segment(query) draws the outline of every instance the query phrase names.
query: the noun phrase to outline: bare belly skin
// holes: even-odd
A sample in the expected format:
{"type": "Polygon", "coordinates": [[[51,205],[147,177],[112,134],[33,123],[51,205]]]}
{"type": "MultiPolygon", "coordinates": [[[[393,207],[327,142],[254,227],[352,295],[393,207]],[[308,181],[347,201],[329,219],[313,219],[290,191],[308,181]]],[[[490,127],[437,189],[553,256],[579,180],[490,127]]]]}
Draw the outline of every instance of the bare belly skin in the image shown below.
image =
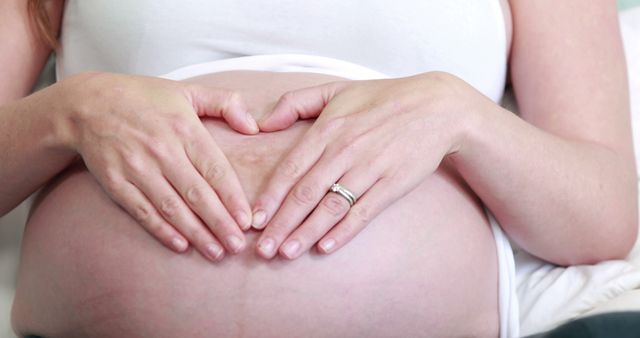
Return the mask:
{"type": "MultiPolygon", "coordinates": [[[[498,333],[498,291],[496,250],[491,231],[478,199],[455,173],[444,165],[418,187],[384,211],[350,243],[336,253],[326,256],[313,251],[294,261],[260,259],[253,251],[259,232],[247,232],[249,249],[214,265],[192,250],[184,254],[175,254],[158,243],[107,197],[83,165],[75,165],[51,183],[34,206],[25,231],[18,284],[13,310],[13,325],[18,334],[36,334],[48,337],[452,337],[466,336],[495,337],[498,333]]],[[[313,121],[300,121],[285,131],[248,136],[237,134],[219,121],[205,120],[205,124],[236,170],[251,203],[283,155],[301,138],[313,121]]],[[[208,75],[191,81],[240,90],[257,117],[268,111],[284,91],[330,81],[335,78],[314,74],[230,72],[208,75]]]]}

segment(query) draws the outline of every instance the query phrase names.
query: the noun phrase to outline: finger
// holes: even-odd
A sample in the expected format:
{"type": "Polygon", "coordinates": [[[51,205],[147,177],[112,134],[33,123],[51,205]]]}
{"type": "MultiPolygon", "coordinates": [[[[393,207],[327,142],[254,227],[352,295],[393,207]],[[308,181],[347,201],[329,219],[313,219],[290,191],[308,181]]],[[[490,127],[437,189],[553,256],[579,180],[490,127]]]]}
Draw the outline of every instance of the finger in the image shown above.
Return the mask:
{"type": "Polygon", "coordinates": [[[248,230],[251,225],[251,209],[248,200],[235,171],[225,155],[205,129],[202,127],[202,132],[197,135],[190,141],[186,144],[185,151],[188,158],[200,175],[208,185],[214,189],[219,199],[226,209],[225,213],[231,216],[243,230],[248,230]]]}
{"type": "MultiPolygon", "coordinates": [[[[276,167],[264,190],[257,198],[253,209],[252,226],[257,229],[263,229],[269,221],[296,182],[313,166],[320,157],[325,149],[326,145],[326,140],[313,136],[313,126],[303,137],[301,141],[294,147],[276,167]]],[[[304,195],[304,191],[299,192],[304,195]]]]}
{"type": "Polygon", "coordinates": [[[153,173],[143,176],[138,175],[133,182],[147,197],[166,221],[171,224],[200,252],[206,257],[214,261],[221,259],[224,254],[224,250],[220,244],[201,221],[195,216],[175,190],[160,173],[153,173]]]}
{"type": "Polygon", "coordinates": [[[155,208],[138,188],[124,180],[108,191],[111,198],[119,205],[136,221],[149,233],[161,242],[165,246],[179,253],[184,252],[188,247],[188,242],[176,229],[165,221],[159,214],[155,208]]]}
{"type": "Polygon", "coordinates": [[[327,234],[318,242],[317,248],[320,253],[330,254],[336,251],[350,241],[363,229],[383,210],[396,200],[403,196],[406,189],[397,185],[397,179],[389,178],[382,178],[367,191],[354,205],[343,219],[327,234]]]}
{"type": "Polygon", "coordinates": [[[190,164],[186,154],[182,154],[183,159],[177,159],[179,163],[186,163],[183,165],[170,165],[163,169],[165,175],[169,181],[180,194],[191,210],[200,217],[218,239],[223,242],[228,251],[233,253],[237,253],[243,250],[246,244],[245,236],[231,217],[210,185],[205,181],[197,170],[190,164]]]}
{"type": "Polygon", "coordinates": [[[324,155],[305,176],[300,179],[286,196],[284,201],[268,224],[260,237],[257,245],[258,253],[265,258],[272,258],[275,254],[277,249],[287,236],[300,225],[303,221],[316,207],[320,201],[325,195],[331,185],[339,179],[346,170],[348,159],[344,157],[335,157],[324,155]]]}
{"type": "MultiPolygon", "coordinates": [[[[329,191],[323,198],[320,203],[309,217],[288,237],[280,248],[280,254],[285,257],[291,259],[295,259],[305,252],[340,221],[341,221],[348,212],[351,207],[349,200],[338,193],[329,191]]],[[[378,173],[363,167],[356,167],[345,174],[337,183],[349,191],[355,196],[357,203],[357,198],[373,185],[379,177],[378,173]]]]}
{"type": "Polygon", "coordinates": [[[317,86],[288,92],[282,95],[272,112],[258,122],[259,130],[268,132],[285,129],[292,125],[297,119],[305,119],[317,117],[321,113],[324,108],[339,91],[346,86],[347,82],[334,82],[317,86]]]}
{"type": "Polygon", "coordinates": [[[245,134],[255,134],[260,132],[256,121],[249,113],[240,93],[236,91],[206,87],[193,84],[189,84],[187,88],[188,97],[199,117],[215,117],[224,119],[232,129],[245,134]]]}

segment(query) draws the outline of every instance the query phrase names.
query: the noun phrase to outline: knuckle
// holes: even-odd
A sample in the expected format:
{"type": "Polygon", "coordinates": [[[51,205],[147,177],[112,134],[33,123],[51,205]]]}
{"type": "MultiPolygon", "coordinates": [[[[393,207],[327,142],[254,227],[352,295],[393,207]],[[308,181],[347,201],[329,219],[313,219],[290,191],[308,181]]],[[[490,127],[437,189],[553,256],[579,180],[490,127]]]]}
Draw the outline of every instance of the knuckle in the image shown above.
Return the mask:
{"type": "Polygon", "coordinates": [[[150,154],[157,158],[163,159],[169,157],[169,146],[165,141],[158,138],[149,138],[145,143],[145,145],[150,154]]]}
{"type": "Polygon", "coordinates": [[[128,155],[125,160],[126,166],[126,167],[129,171],[137,176],[142,176],[145,172],[147,168],[145,167],[147,167],[144,161],[141,156],[133,154],[132,155],[128,155]]]}
{"type": "Polygon", "coordinates": [[[174,118],[171,122],[171,127],[174,133],[179,136],[185,138],[183,137],[188,137],[193,135],[193,128],[191,122],[182,118],[174,118]]]}
{"type": "Polygon", "coordinates": [[[354,154],[356,150],[357,146],[355,142],[346,141],[342,141],[333,145],[330,150],[334,158],[343,158],[341,159],[351,158],[354,154]]]}
{"type": "Polygon", "coordinates": [[[205,164],[203,170],[202,174],[205,180],[211,184],[213,184],[226,176],[226,170],[222,164],[218,163],[210,162],[212,163],[205,164]]]}
{"type": "Polygon", "coordinates": [[[170,247],[174,247],[173,239],[175,238],[176,234],[182,235],[180,232],[176,232],[174,228],[165,224],[165,223],[158,222],[153,224],[151,228],[150,233],[154,236],[161,242],[170,247]]]}
{"type": "Polygon", "coordinates": [[[323,205],[331,214],[335,216],[339,216],[344,215],[348,211],[350,206],[348,202],[343,198],[334,194],[328,194],[323,201],[323,205]]]}
{"type": "Polygon", "coordinates": [[[218,236],[222,236],[225,234],[230,233],[232,228],[228,221],[227,222],[221,219],[217,219],[216,221],[212,222],[213,224],[209,226],[212,232],[218,236]]]}
{"type": "Polygon", "coordinates": [[[356,204],[351,210],[351,214],[352,213],[355,220],[358,225],[365,225],[369,223],[370,223],[372,215],[371,209],[368,206],[356,204]]]}
{"type": "Polygon", "coordinates": [[[205,194],[204,190],[202,187],[196,186],[192,186],[187,189],[185,194],[187,202],[191,205],[196,205],[203,201],[205,194]]]}
{"type": "Polygon", "coordinates": [[[300,184],[294,188],[293,192],[293,196],[295,201],[302,205],[308,205],[312,203],[315,199],[315,193],[314,189],[309,186],[304,184],[300,184]]]}
{"type": "MultiPolygon", "coordinates": [[[[203,151],[208,151],[211,149],[210,144],[205,138],[198,136],[201,135],[201,131],[194,129],[192,133],[184,139],[185,143],[184,143],[188,153],[196,155],[192,160],[192,162],[194,165],[198,164],[198,158],[197,154],[199,154],[203,151]]],[[[207,137],[210,135],[205,135],[203,136],[207,137]]]]}
{"type": "Polygon", "coordinates": [[[166,238],[166,230],[162,223],[158,222],[148,222],[146,223],[142,223],[149,233],[150,233],[158,238],[166,238]]]}
{"type": "Polygon", "coordinates": [[[229,102],[237,103],[241,101],[242,100],[242,96],[240,92],[238,92],[240,91],[230,90],[228,94],[228,98],[229,102]]]}
{"type": "Polygon", "coordinates": [[[358,232],[362,229],[362,227],[359,223],[355,222],[346,222],[342,224],[341,225],[340,233],[341,241],[343,242],[347,242],[355,237],[358,232]]]}
{"type": "Polygon", "coordinates": [[[231,107],[236,105],[242,102],[242,96],[240,92],[239,91],[231,90],[226,90],[225,95],[225,108],[228,109],[231,107]]]}
{"type": "Polygon", "coordinates": [[[288,91],[281,96],[280,101],[284,104],[290,104],[296,102],[295,98],[296,94],[294,91],[288,91]]]}
{"type": "Polygon", "coordinates": [[[327,120],[322,123],[318,126],[319,137],[323,139],[327,138],[342,127],[346,122],[346,117],[342,116],[338,116],[327,120]]]}
{"type": "Polygon", "coordinates": [[[121,176],[117,170],[113,169],[106,169],[104,175],[104,180],[103,185],[106,191],[112,194],[117,194],[120,190],[120,188],[123,184],[123,180],[121,176]]]}
{"type": "Polygon", "coordinates": [[[376,157],[365,159],[365,164],[367,168],[371,168],[374,170],[380,170],[380,168],[384,165],[383,160],[387,157],[383,156],[374,156],[376,157]]]}
{"type": "Polygon", "coordinates": [[[169,196],[171,197],[166,197],[161,200],[160,205],[160,211],[164,217],[168,218],[169,219],[174,219],[176,216],[179,210],[179,202],[177,198],[175,197],[169,196]]]}
{"type": "Polygon", "coordinates": [[[280,106],[288,107],[290,109],[300,112],[304,111],[305,109],[300,100],[296,91],[291,91],[284,93],[280,98],[278,104],[280,106]]]}
{"type": "Polygon", "coordinates": [[[200,244],[207,242],[209,238],[207,234],[201,227],[192,226],[184,230],[185,234],[184,235],[192,241],[196,243],[202,243],[200,244]]]}
{"type": "Polygon", "coordinates": [[[150,221],[151,215],[151,211],[148,206],[141,204],[137,204],[139,205],[134,205],[131,209],[131,214],[132,216],[138,223],[147,225],[150,228],[154,226],[150,221]]]}
{"type": "Polygon", "coordinates": [[[301,171],[299,166],[295,160],[286,159],[282,164],[281,168],[281,172],[284,176],[288,178],[295,179],[299,176],[301,171]]]}
{"type": "MultiPolygon", "coordinates": [[[[243,205],[236,198],[236,194],[238,194],[234,191],[228,191],[220,189],[219,189],[215,192],[222,204],[230,206],[236,206],[243,205]]],[[[216,203],[217,206],[220,203],[216,203]]]]}
{"type": "Polygon", "coordinates": [[[222,221],[218,218],[220,217],[216,217],[216,219],[212,221],[209,220],[205,221],[206,227],[210,229],[214,233],[219,231],[220,228],[223,227],[222,221]]]}

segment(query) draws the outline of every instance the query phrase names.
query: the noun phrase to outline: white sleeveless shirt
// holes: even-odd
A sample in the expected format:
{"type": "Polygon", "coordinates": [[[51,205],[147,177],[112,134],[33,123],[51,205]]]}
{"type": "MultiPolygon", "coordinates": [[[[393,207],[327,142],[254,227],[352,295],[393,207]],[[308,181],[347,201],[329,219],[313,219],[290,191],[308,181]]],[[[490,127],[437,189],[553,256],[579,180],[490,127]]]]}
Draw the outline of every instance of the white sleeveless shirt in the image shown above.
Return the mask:
{"type": "Polygon", "coordinates": [[[158,76],[187,65],[244,56],[271,54],[304,54],[334,58],[365,66],[392,77],[398,77],[436,70],[448,72],[458,76],[495,101],[502,95],[506,77],[507,47],[503,15],[499,0],[327,0],[317,1],[285,0],[264,1],[254,0],[67,0],[62,23],[61,44],[57,61],[57,78],[61,79],[79,72],[90,70],[158,76]]]}

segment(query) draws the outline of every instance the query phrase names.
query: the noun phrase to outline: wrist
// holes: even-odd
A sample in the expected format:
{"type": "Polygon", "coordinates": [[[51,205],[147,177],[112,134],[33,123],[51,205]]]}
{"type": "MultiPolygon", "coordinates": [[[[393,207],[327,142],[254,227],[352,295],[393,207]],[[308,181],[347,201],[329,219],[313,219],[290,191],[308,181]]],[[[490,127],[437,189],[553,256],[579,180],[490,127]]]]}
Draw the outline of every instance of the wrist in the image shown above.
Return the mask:
{"type": "Polygon", "coordinates": [[[52,145],[58,148],[67,150],[78,151],[78,141],[80,134],[80,127],[81,121],[87,118],[92,109],[90,102],[93,93],[98,92],[94,87],[95,85],[91,79],[96,77],[100,73],[94,72],[84,72],[65,79],[50,87],[54,110],[52,116],[53,134],[51,138],[52,145]]]}
{"type": "Polygon", "coordinates": [[[447,93],[443,96],[444,102],[440,104],[445,110],[449,117],[446,130],[449,130],[449,148],[446,154],[451,157],[461,156],[472,147],[472,144],[478,141],[478,137],[484,132],[484,127],[487,116],[486,112],[488,108],[487,103],[488,99],[479,93],[472,87],[462,80],[450,74],[447,93]]]}
{"type": "Polygon", "coordinates": [[[455,144],[455,151],[452,151],[448,156],[456,168],[466,167],[468,169],[476,170],[477,161],[492,155],[489,152],[499,146],[496,142],[501,142],[497,136],[501,131],[500,124],[505,122],[496,117],[502,115],[497,113],[503,109],[492,101],[484,96],[478,93],[475,98],[463,104],[463,109],[459,110],[459,122],[457,138],[455,144]]]}

